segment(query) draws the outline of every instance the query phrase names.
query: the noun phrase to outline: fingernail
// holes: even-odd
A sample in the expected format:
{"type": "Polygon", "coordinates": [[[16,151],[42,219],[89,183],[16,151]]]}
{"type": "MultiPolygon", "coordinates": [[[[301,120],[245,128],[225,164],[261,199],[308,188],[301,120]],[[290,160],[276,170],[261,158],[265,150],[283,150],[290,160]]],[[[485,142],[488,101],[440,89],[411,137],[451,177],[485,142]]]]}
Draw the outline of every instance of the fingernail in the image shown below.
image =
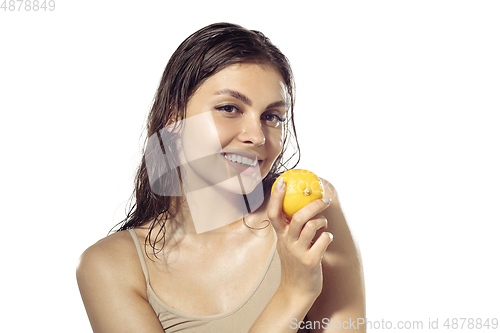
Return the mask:
{"type": "Polygon", "coordinates": [[[332,198],[327,197],[326,197],[322,199],[324,203],[328,205],[329,203],[330,205],[331,199],[332,198]]]}
{"type": "Polygon", "coordinates": [[[276,187],[279,191],[280,190],[284,187],[284,181],[283,177],[280,177],[278,180],[277,185],[276,183],[276,187]]]}

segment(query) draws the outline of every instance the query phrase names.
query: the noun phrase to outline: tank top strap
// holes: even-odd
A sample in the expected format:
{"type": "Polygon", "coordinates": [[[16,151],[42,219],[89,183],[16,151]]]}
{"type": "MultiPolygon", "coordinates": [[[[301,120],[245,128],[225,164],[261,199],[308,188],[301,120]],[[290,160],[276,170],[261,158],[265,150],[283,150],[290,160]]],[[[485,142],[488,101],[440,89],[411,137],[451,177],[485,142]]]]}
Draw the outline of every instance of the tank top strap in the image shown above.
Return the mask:
{"type": "Polygon", "coordinates": [[[145,259],[141,244],[140,243],[137,235],[134,229],[128,229],[134,241],[139,257],[142,269],[147,283],[149,284],[149,277],[148,270],[145,259]]]}

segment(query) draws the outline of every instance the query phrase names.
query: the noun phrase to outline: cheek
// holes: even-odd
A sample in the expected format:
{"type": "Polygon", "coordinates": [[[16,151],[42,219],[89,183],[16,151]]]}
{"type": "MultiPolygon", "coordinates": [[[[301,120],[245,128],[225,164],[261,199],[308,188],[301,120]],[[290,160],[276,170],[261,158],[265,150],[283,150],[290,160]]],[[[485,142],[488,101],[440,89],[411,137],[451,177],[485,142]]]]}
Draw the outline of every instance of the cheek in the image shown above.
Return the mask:
{"type": "Polygon", "coordinates": [[[215,154],[219,154],[221,150],[221,145],[218,134],[218,131],[210,114],[208,113],[205,113],[185,119],[181,137],[181,145],[185,153],[187,161],[191,161],[215,154]]]}
{"type": "Polygon", "coordinates": [[[271,158],[272,155],[273,160],[278,156],[281,151],[282,151],[284,142],[283,143],[284,138],[283,131],[282,131],[274,129],[269,131],[269,132],[266,136],[266,143],[268,147],[268,153],[271,158]]]}
{"type": "Polygon", "coordinates": [[[227,123],[223,121],[218,121],[214,119],[215,121],[215,127],[218,139],[222,148],[226,147],[227,145],[231,143],[234,138],[238,136],[238,131],[237,133],[236,126],[227,123]]]}

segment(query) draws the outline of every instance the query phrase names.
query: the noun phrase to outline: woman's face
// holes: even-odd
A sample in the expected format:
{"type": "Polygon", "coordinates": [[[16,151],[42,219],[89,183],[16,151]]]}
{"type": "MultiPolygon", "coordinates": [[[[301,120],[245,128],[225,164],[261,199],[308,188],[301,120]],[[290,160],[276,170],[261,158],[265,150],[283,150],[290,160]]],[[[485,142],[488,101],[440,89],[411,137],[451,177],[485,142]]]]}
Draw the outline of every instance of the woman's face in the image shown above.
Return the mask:
{"type": "Polygon", "coordinates": [[[243,184],[244,192],[249,193],[266,176],[283,147],[283,124],[287,111],[285,86],[281,75],[271,67],[257,64],[236,64],[225,68],[207,79],[192,96],[187,105],[185,124],[190,124],[184,133],[181,143],[185,159],[199,178],[204,180],[209,185],[224,187],[232,192],[241,192],[241,185],[234,189],[234,184],[224,185],[223,181],[238,176],[240,180],[239,185],[243,184]]]}

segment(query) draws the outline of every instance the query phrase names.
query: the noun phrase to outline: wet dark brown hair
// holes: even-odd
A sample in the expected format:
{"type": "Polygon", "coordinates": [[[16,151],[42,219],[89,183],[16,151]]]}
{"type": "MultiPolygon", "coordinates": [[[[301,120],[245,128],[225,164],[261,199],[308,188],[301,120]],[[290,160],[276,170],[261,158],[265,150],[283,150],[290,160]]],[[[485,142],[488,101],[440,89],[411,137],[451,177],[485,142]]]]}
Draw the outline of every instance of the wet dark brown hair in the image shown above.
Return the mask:
{"type": "MultiPolygon", "coordinates": [[[[184,40],[171,57],[164,71],[155,96],[152,108],[147,119],[147,138],[155,135],[171,121],[184,119],[189,99],[206,79],[228,66],[239,63],[254,63],[270,66],[281,74],[288,93],[288,117],[283,125],[284,135],[284,148],[262,182],[265,198],[269,197],[272,184],[279,174],[287,169],[286,165],[296,155],[297,161],[291,168],[296,166],[300,158],[300,150],[297,141],[293,115],[295,86],[292,71],[288,60],[270,40],[260,32],[246,29],[238,25],[226,23],[216,23],[201,29],[184,40]],[[283,161],[284,150],[293,145],[293,153],[287,160],[283,161]]],[[[168,217],[174,217],[173,202],[174,197],[158,195],[153,192],[148,177],[146,165],[145,149],[143,149],[143,156],[135,180],[135,186],[126,218],[117,225],[116,231],[126,230],[152,222],[146,241],[153,249],[155,255],[160,252],[169,240],[166,236],[181,226],[174,223],[166,223],[168,217]],[[160,226],[161,232],[154,237],[150,234],[155,226],[160,226]],[[155,247],[159,242],[163,242],[160,247],[155,247]]],[[[163,178],[162,185],[168,187],[178,182],[176,173],[170,173],[163,178]]],[[[173,146],[163,142],[162,150],[167,151],[166,155],[174,156],[173,146]]]]}

